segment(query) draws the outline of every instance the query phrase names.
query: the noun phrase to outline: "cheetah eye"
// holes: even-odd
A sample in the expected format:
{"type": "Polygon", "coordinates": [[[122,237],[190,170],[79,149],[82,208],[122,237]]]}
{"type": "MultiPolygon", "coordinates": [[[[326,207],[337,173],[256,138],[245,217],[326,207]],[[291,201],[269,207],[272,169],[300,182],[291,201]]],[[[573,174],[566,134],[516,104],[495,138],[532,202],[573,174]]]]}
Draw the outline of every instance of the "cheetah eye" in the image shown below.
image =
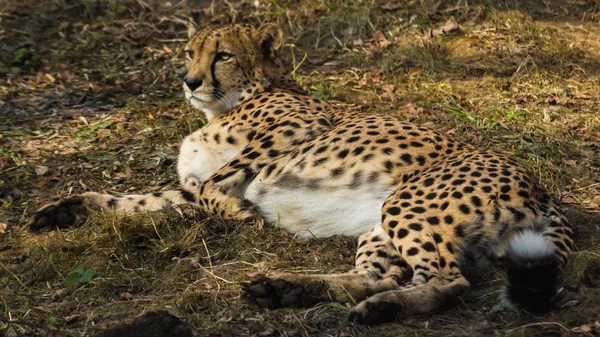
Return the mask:
{"type": "Polygon", "coordinates": [[[232,56],[234,55],[224,52],[219,52],[216,56],[216,60],[219,61],[227,61],[234,57],[232,56]]]}
{"type": "Polygon", "coordinates": [[[193,59],[194,53],[192,50],[187,50],[185,51],[186,59],[190,60],[193,59]]]}

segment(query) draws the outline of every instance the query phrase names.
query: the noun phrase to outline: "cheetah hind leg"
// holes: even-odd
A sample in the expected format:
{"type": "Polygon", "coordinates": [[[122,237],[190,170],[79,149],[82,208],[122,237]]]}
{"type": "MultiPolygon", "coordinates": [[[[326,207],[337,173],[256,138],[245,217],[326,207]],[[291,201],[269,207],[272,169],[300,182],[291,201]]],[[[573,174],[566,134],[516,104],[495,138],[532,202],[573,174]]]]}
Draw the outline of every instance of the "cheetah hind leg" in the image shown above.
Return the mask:
{"type": "Polygon", "coordinates": [[[339,274],[304,274],[282,273],[267,277],[263,277],[243,285],[244,296],[251,302],[261,307],[272,309],[284,307],[309,307],[321,302],[355,303],[377,293],[393,289],[397,289],[404,278],[404,273],[408,266],[399,256],[396,249],[392,245],[389,236],[378,227],[360,236],[355,269],[347,273],[339,274]]]}

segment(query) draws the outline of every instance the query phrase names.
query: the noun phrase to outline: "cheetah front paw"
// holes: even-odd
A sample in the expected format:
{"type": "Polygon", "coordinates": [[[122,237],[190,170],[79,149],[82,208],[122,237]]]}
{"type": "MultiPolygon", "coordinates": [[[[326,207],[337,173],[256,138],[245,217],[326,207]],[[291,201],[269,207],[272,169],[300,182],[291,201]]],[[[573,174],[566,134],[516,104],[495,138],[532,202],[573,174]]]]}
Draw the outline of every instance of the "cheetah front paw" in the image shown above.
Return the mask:
{"type": "Polygon", "coordinates": [[[30,219],[28,225],[31,231],[39,232],[41,230],[45,228],[54,229],[59,228],[61,229],[71,227],[82,223],[87,219],[88,213],[84,198],[80,196],[75,196],[71,197],[63,198],[55,202],[46,205],[36,211],[30,219]]]}
{"type": "Polygon", "coordinates": [[[250,302],[255,304],[263,308],[274,309],[285,307],[310,307],[321,302],[330,300],[322,295],[328,292],[322,288],[326,286],[324,282],[305,282],[294,274],[280,274],[272,277],[262,277],[256,280],[243,284],[244,297],[250,302]]]}
{"type": "Polygon", "coordinates": [[[367,299],[356,306],[351,310],[349,317],[349,321],[354,323],[371,325],[395,321],[397,311],[394,304],[385,301],[377,300],[371,300],[367,299]]]}

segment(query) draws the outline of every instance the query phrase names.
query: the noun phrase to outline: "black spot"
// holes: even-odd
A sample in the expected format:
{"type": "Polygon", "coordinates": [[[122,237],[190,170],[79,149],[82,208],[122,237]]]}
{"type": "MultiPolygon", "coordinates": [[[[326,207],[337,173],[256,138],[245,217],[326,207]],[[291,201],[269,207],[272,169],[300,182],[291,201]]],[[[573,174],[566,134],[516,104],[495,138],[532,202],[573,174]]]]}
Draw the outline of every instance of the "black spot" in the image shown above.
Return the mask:
{"type": "Polygon", "coordinates": [[[354,155],[359,155],[364,151],[364,147],[360,146],[356,148],[352,151],[353,156],[354,155]]]}
{"type": "Polygon", "coordinates": [[[377,251],[377,256],[383,258],[388,258],[389,256],[386,252],[382,251],[377,251]]]}
{"type": "Polygon", "coordinates": [[[462,203],[459,207],[459,209],[462,213],[466,214],[470,214],[470,210],[468,206],[463,204],[462,203]]]}
{"type": "Polygon", "coordinates": [[[452,183],[452,185],[457,186],[461,185],[465,183],[465,180],[463,179],[456,179],[458,180],[454,180],[452,183]]]}
{"type": "Polygon", "coordinates": [[[457,191],[456,191],[452,193],[452,197],[457,198],[455,199],[460,199],[464,196],[463,195],[461,192],[457,191]]]}
{"type": "Polygon", "coordinates": [[[387,212],[391,215],[399,215],[401,211],[399,207],[391,207],[389,208],[388,208],[387,212]]]}
{"type": "Polygon", "coordinates": [[[425,187],[429,187],[429,186],[433,185],[434,181],[435,181],[434,178],[428,178],[424,180],[423,183],[425,187]]]}
{"type": "Polygon", "coordinates": [[[110,199],[107,203],[108,207],[110,208],[115,207],[118,202],[118,199],[117,198],[114,198],[110,199]]]}
{"type": "Polygon", "coordinates": [[[428,195],[427,193],[426,199],[431,200],[435,199],[437,196],[437,194],[435,193],[429,193],[428,195]]]}
{"type": "Polygon", "coordinates": [[[412,156],[409,154],[406,153],[401,155],[401,160],[405,162],[408,165],[412,164],[413,160],[412,161],[412,156]]]}
{"type": "Polygon", "coordinates": [[[452,215],[446,215],[444,218],[445,223],[447,224],[451,224],[455,221],[454,220],[452,215]]]}
{"type": "Polygon", "coordinates": [[[436,233],[434,233],[433,236],[434,240],[436,243],[440,243],[444,241],[443,240],[440,234],[436,233]]]}
{"type": "Polygon", "coordinates": [[[472,196],[471,199],[472,204],[476,207],[478,207],[482,206],[482,202],[480,198],[476,196],[472,196]]]}
{"type": "Polygon", "coordinates": [[[259,157],[260,157],[260,153],[259,153],[255,151],[254,151],[250,153],[246,156],[249,159],[255,159],[259,157]]]}
{"type": "Polygon", "coordinates": [[[398,238],[402,238],[406,237],[409,233],[407,229],[401,228],[403,229],[401,229],[397,232],[397,236],[398,238]]]}
{"type": "Polygon", "coordinates": [[[418,254],[419,250],[416,248],[414,247],[407,250],[407,255],[410,256],[414,256],[418,254]]]}
{"type": "Polygon", "coordinates": [[[449,251],[452,255],[454,252],[453,246],[451,242],[447,242],[446,244],[446,248],[448,251],[448,253],[449,251]]]}
{"type": "Polygon", "coordinates": [[[412,223],[408,225],[409,228],[416,231],[420,231],[422,230],[422,226],[420,224],[416,223],[412,223]]]}
{"type": "Polygon", "coordinates": [[[425,208],[421,207],[414,207],[410,209],[411,212],[412,210],[412,212],[420,214],[425,213],[425,208]]]}
{"type": "Polygon", "coordinates": [[[195,203],[196,201],[195,195],[187,190],[181,189],[180,191],[181,195],[184,199],[185,200],[190,203],[195,203]]]}
{"type": "Polygon", "coordinates": [[[408,192],[402,192],[399,197],[401,199],[411,199],[412,197],[412,195],[408,192]]]}
{"type": "Polygon", "coordinates": [[[153,196],[158,198],[161,197],[162,197],[163,193],[161,192],[156,192],[152,193],[153,196]]]}
{"type": "Polygon", "coordinates": [[[462,225],[458,225],[454,228],[454,232],[457,237],[463,237],[465,236],[463,227],[462,225]]]}
{"type": "Polygon", "coordinates": [[[435,252],[436,250],[435,245],[430,242],[426,242],[426,243],[422,245],[422,247],[425,251],[430,252],[435,252]]]}
{"type": "Polygon", "coordinates": [[[333,170],[332,169],[332,174],[333,176],[337,176],[341,175],[344,171],[344,169],[342,168],[337,168],[333,170]]]}
{"type": "Polygon", "coordinates": [[[428,217],[427,220],[428,223],[432,225],[438,225],[439,223],[439,218],[437,217],[428,217]]]}

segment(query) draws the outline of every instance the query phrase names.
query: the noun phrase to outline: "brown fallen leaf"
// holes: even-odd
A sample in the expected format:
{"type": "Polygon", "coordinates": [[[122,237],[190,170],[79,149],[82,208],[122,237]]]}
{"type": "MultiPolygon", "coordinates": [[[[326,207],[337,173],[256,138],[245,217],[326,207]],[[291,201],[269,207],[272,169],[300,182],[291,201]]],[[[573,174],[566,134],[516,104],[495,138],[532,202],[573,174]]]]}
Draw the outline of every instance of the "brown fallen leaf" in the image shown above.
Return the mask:
{"type": "Polygon", "coordinates": [[[0,222],[0,233],[5,233],[7,229],[8,226],[7,223],[0,222]]]}
{"type": "Polygon", "coordinates": [[[380,6],[381,9],[385,11],[394,11],[402,8],[406,6],[406,3],[403,1],[399,1],[401,2],[389,2],[380,6]]]}
{"type": "Polygon", "coordinates": [[[352,42],[353,46],[360,46],[364,45],[364,41],[363,40],[359,38],[360,39],[355,40],[352,42]]]}
{"type": "Polygon", "coordinates": [[[373,34],[373,39],[378,46],[382,48],[389,46],[392,43],[388,41],[384,34],[380,31],[375,31],[373,34]]]}
{"type": "Polygon", "coordinates": [[[122,34],[122,32],[119,28],[113,27],[104,27],[103,31],[111,35],[116,36],[122,34]]]}
{"type": "Polygon", "coordinates": [[[568,166],[576,166],[577,164],[578,163],[574,160],[570,159],[564,159],[566,160],[562,160],[564,161],[562,162],[568,166]]]}
{"type": "Polygon", "coordinates": [[[267,327],[265,330],[257,334],[260,336],[267,336],[271,335],[276,331],[271,327],[267,327]]]}
{"type": "Polygon", "coordinates": [[[395,100],[395,93],[394,95],[395,86],[392,84],[383,84],[381,87],[381,88],[384,92],[382,95],[383,98],[387,98],[393,100],[395,100]]]}
{"type": "Polygon", "coordinates": [[[50,83],[55,83],[56,81],[56,80],[51,74],[45,73],[44,75],[48,81],[52,82],[50,83]]]}
{"type": "Polygon", "coordinates": [[[37,165],[35,169],[35,173],[39,176],[42,176],[48,172],[49,168],[46,166],[37,165]]]}
{"type": "Polygon", "coordinates": [[[119,296],[121,300],[123,300],[128,301],[133,299],[134,297],[135,296],[128,292],[122,292],[119,296]]]}
{"type": "Polygon", "coordinates": [[[456,21],[451,19],[451,20],[446,21],[441,27],[434,29],[430,29],[427,34],[429,38],[433,37],[447,34],[451,32],[459,30],[459,26],[457,22],[456,21]]]}

